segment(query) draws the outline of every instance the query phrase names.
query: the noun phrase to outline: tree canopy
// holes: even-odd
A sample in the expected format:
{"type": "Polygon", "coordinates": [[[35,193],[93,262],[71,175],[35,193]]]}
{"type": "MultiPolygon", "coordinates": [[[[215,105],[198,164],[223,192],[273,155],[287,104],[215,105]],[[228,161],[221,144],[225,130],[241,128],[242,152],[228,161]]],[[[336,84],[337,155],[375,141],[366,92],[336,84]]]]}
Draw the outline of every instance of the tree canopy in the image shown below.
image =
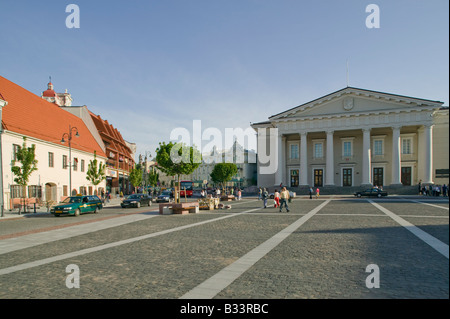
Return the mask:
{"type": "Polygon", "coordinates": [[[27,138],[23,137],[23,143],[22,147],[19,146],[18,150],[15,155],[18,162],[20,162],[21,166],[13,166],[11,169],[15,176],[14,181],[18,184],[22,186],[26,186],[32,173],[37,170],[37,165],[38,161],[36,160],[35,149],[35,144],[32,144],[30,148],[26,146],[26,139],[27,138]]]}
{"type": "Polygon", "coordinates": [[[211,173],[210,174],[212,181],[216,183],[221,183],[223,184],[231,180],[233,176],[237,173],[237,168],[236,164],[232,163],[219,163],[214,166],[214,167],[211,173]]]}
{"type": "Polygon", "coordinates": [[[94,153],[94,159],[89,162],[86,174],[86,179],[92,183],[95,187],[99,184],[104,180],[106,179],[106,166],[103,162],[98,162],[96,154],[95,150],[94,153]]]}

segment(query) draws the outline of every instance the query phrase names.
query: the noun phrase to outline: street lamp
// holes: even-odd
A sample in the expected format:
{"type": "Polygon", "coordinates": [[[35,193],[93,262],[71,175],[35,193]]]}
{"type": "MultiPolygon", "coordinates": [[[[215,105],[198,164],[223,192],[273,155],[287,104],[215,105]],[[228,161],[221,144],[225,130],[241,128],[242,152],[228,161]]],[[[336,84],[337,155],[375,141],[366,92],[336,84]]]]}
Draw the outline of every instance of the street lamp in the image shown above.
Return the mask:
{"type": "Polygon", "coordinates": [[[72,133],[75,132],[75,137],[79,137],[78,129],[75,127],[71,127],[69,124],[69,133],[64,133],[62,136],[61,143],[64,144],[65,142],[64,136],[65,137],[67,137],[69,149],[69,196],[71,196],[72,190],[71,171],[72,171],[71,156],[71,147],[72,133]]]}

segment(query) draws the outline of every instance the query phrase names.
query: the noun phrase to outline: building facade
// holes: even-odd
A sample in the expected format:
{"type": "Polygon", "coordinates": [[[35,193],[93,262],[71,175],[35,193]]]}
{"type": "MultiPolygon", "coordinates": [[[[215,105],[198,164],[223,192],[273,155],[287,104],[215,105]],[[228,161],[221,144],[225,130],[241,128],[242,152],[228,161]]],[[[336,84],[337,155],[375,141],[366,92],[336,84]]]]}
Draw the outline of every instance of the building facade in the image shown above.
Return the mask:
{"type": "Polygon", "coordinates": [[[419,184],[448,184],[449,153],[448,142],[448,107],[443,107],[443,102],[410,97],[350,87],[348,87],[272,116],[267,121],[251,124],[258,133],[258,152],[260,160],[258,164],[258,186],[286,185],[290,187],[327,186],[344,187],[378,185],[376,186],[407,186],[419,184]],[[261,161],[260,151],[270,150],[270,161],[261,161]],[[272,165],[275,169],[268,169],[272,165]]]}
{"type": "Polygon", "coordinates": [[[106,188],[106,182],[101,183],[96,187],[86,179],[86,173],[89,164],[96,153],[98,161],[104,163],[106,159],[106,155],[100,145],[82,119],[60,108],[57,104],[47,101],[12,82],[0,76],[0,89],[1,99],[7,103],[2,109],[1,156],[3,196],[3,204],[4,210],[14,208],[16,199],[22,197],[33,198],[42,203],[53,201],[59,201],[66,196],[73,194],[94,194],[106,188]],[[13,165],[19,165],[16,155],[18,149],[24,144],[24,137],[27,148],[34,144],[37,162],[37,170],[31,174],[27,188],[23,189],[14,181],[15,177],[11,169],[13,165]]]}

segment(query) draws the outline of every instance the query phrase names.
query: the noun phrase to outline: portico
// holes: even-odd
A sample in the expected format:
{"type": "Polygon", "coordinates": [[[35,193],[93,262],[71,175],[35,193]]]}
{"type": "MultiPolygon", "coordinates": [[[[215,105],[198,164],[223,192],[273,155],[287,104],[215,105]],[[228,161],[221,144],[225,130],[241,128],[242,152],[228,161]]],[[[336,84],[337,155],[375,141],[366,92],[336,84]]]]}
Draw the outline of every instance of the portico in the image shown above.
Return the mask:
{"type": "MultiPolygon", "coordinates": [[[[277,129],[277,147],[272,149],[278,153],[272,158],[278,160],[278,168],[274,174],[258,174],[258,182],[260,186],[286,185],[290,187],[357,186],[373,185],[384,186],[416,185],[420,180],[424,183],[433,183],[433,114],[442,107],[443,102],[427,100],[348,87],[315,100],[272,116],[265,122],[251,124],[255,130],[277,129]]],[[[263,142],[268,150],[269,139],[258,139],[258,146],[263,142]]]]}

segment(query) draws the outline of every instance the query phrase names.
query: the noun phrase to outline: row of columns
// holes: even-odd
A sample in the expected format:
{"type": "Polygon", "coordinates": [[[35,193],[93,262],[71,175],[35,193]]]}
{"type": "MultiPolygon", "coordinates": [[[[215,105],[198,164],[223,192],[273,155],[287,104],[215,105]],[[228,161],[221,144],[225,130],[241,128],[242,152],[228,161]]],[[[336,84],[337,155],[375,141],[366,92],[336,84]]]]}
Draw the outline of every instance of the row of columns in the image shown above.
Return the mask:
{"type": "MultiPolygon", "coordinates": [[[[401,185],[401,142],[400,133],[401,125],[392,127],[393,132],[392,137],[392,170],[391,185],[401,185]]],[[[362,173],[362,185],[367,185],[372,184],[371,163],[371,135],[370,137],[371,128],[363,128],[363,135],[362,173]]],[[[432,125],[424,125],[424,139],[423,143],[424,160],[423,183],[432,183],[432,125]]],[[[334,150],[333,129],[326,131],[326,160],[325,185],[334,186],[334,150]]],[[[285,137],[278,135],[278,157],[280,165],[277,171],[275,184],[278,185],[283,182],[285,164],[286,162],[284,157],[285,151],[285,137]]],[[[300,168],[307,168],[307,132],[300,132],[300,168]]],[[[300,174],[299,184],[303,186],[309,185],[307,178],[307,170],[303,170],[304,174],[300,174]]]]}

